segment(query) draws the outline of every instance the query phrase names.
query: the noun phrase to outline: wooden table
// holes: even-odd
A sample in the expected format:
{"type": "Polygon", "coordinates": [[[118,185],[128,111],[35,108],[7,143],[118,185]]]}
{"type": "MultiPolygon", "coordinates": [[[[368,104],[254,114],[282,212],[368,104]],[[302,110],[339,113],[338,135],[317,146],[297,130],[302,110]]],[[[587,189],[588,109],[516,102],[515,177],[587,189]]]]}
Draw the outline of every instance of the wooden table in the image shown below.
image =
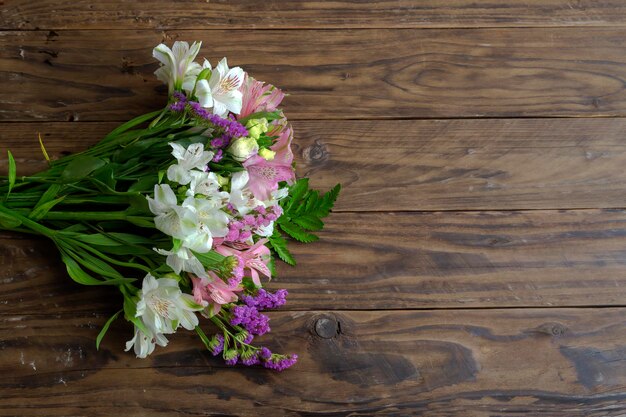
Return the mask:
{"type": "Polygon", "coordinates": [[[620,0],[474,0],[300,1],[296,0],[126,1],[1,0],[0,5],[0,133],[2,152],[12,149],[22,175],[44,167],[36,135],[40,132],[52,157],[82,150],[122,121],[162,106],[167,92],[155,78],[151,48],[161,41],[204,40],[202,54],[214,61],[225,56],[258,78],[286,89],[285,111],[295,128],[298,171],[323,190],[340,181],[345,188],[319,244],[294,246],[299,265],[295,270],[283,266],[268,287],[289,289],[289,307],[272,314],[273,335],[266,344],[301,355],[299,365],[283,373],[228,367],[205,352],[194,335],[179,331],[168,346],[143,361],[122,350],[132,330],[125,322],[116,323],[97,352],[94,340],[101,326],[122,301],[114,290],[83,288],[70,281],[49,242],[5,233],[0,238],[0,416],[504,416],[597,417],[626,416],[626,121],[626,4],[620,0]]]}

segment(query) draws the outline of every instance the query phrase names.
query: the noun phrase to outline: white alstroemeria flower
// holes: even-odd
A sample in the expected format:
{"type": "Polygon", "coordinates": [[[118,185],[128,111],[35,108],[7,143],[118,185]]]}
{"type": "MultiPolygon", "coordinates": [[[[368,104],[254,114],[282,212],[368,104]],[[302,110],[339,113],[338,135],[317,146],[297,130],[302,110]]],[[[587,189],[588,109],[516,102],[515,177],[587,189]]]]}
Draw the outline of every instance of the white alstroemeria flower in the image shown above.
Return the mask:
{"type": "Polygon", "coordinates": [[[268,237],[272,236],[274,229],[274,221],[272,221],[266,226],[262,226],[258,227],[255,231],[255,234],[262,237],[268,237]]]}
{"type": "MultiPolygon", "coordinates": [[[[214,102],[209,81],[206,79],[197,80],[195,87],[195,94],[197,98],[200,105],[205,108],[209,108],[213,107],[214,102]]],[[[211,66],[208,60],[205,59],[202,65],[202,70],[207,69],[211,70],[211,66]]]]}
{"type": "Polygon", "coordinates": [[[136,317],[140,317],[147,327],[155,332],[155,334],[170,334],[174,332],[179,325],[188,330],[193,330],[198,324],[198,319],[194,312],[202,309],[203,307],[195,302],[192,295],[182,293],[176,280],[168,278],[161,278],[157,279],[148,273],[143,280],[142,288],[137,306],[136,317]]]}
{"type": "Polygon", "coordinates": [[[170,94],[175,91],[185,90],[192,91],[195,84],[197,75],[202,69],[200,65],[194,61],[201,47],[201,42],[194,42],[191,46],[186,42],[176,41],[171,49],[164,44],[160,44],[153,49],[153,57],[160,61],[162,66],[154,72],[157,78],[168,85],[170,94]]]}
{"type": "Polygon", "coordinates": [[[213,237],[225,237],[228,233],[228,223],[230,219],[226,213],[221,210],[222,204],[218,201],[188,197],[182,205],[188,209],[194,211],[197,219],[196,230],[192,233],[186,236],[183,241],[183,245],[199,253],[205,253],[212,249],[213,237]]]}
{"type": "Polygon", "coordinates": [[[248,214],[251,210],[260,205],[263,205],[263,202],[255,198],[250,190],[248,189],[247,184],[249,180],[249,175],[247,171],[241,171],[233,174],[231,178],[231,188],[229,196],[229,203],[233,205],[241,215],[248,214]]]}
{"type": "MultiPolygon", "coordinates": [[[[229,111],[235,114],[240,114],[242,106],[242,94],[239,89],[243,82],[245,73],[240,67],[228,68],[227,59],[223,58],[218,64],[212,72],[209,80],[199,80],[196,85],[196,95],[202,106],[208,108],[213,106],[213,113],[224,118],[229,111]]],[[[212,69],[210,64],[206,59],[202,67],[212,69]]]]}
{"type": "Polygon", "coordinates": [[[176,158],[178,163],[170,166],[167,171],[167,176],[169,180],[184,185],[188,184],[192,179],[190,171],[194,169],[203,170],[212,159],[214,155],[214,153],[210,151],[205,151],[203,143],[197,143],[189,145],[187,148],[175,143],[168,143],[173,148],[172,155],[176,158]]]}
{"type": "Polygon", "coordinates": [[[157,229],[168,235],[178,239],[182,239],[194,230],[196,221],[195,213],[192,211],[177,205],[177,199],[175,194],[169,185],[165,184],[155,185],[154,192],[154,198],[146,197],[148,201],[151,212],[156,215],[154,219],[155,225],[157,229]]]}
{"type": "Polygon", "coordinates": [[[135,354],[139,358],[145,358],[154,351],[156,344],[163,347],[167,345],[168,341],[164,335],[159,333],[154,333],[146,334],[135,326],[135,331],[134,336],[131,340],[127,341],[125,351],[129,351],[133,346],[135,354]]]}
{"type": "Polygon", "coordinates": [[[175,273],[180,274],[181,271],[190,272],[200,277],[208,277],[208,276],[202,264],[187,247],[182,247],[176,251],[172,250],[154,249],[157,253],[167,256],[166,260],[166,264],[172,268],[175,273]]]}
{"type": "Polygon", "coordinates": [[[219,191],[220,186],[217,175],[213,172],[204,172],[195,170],[190,172],[191,180],[186,193],[187,197],[193,197],[199,194],[205,196],[209,199],[214,200],[222,200],[228,198],[228,193],[224,191],[219,191]]]}

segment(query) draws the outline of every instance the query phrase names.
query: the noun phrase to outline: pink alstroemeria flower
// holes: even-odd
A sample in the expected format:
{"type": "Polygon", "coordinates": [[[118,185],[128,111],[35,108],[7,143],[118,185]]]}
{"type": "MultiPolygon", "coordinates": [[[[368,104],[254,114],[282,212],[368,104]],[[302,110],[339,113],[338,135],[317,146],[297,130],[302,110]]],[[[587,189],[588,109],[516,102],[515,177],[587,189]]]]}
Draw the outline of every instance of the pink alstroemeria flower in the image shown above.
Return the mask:
{"type": "Polygon", "coordinates": [[[236,116],[239,119],[260,111],[266,111],[271,112],[277,109],[284,97],[284,93],[279,89],[272,85],[261,82],[245,74],[243,82],[239,89],[242,94],[242,107],[240,113],[236,116]]]}
{"type": "Polygon", "coordinates": [[[193,295],[196,303],[206,306],[211,304],[211,309],[213,314],[217,314],[220,310],[222,305],[228,304],[237,301],[238,297],[236,293],[244,289],[240,286],[234,288],[229,286],[212,271],[207,271],[209,278],[200,278],[194,275],[190,274],[193,285],[193,295]]]}
{"type": "Polygon", "coordinates": [[[219,253],[225,256],[234,256],[243,260],[244,266],[244,273],[252,278],[253,282],[258,286],[261,286],[261,283],[259,273],[264,274],[267,278],[271,278],[271,272],[267,266],[270,259],[270,250],[265,245],[268,239],[261,239],[253,245],[242,250],[240,250],[224,245],[217,247],[215,250],[219,253]]]}
{"type": "Polygon", "coordinates": [[[266,201],[271,199],[271,193],[278,189],[278,183],[281,181],[293,182],[295,178],[295,174],[291,165],[293,160],[293,154],[290,147],[292,135],[291,127],[286,127],[279,135],[276,142],[270,149],[276,153],[273,160],[269,161],[257,155],[250,158],[243,163],[249,175],[248,187],[252,192],[254,197],[262,201],[266,201]]]}

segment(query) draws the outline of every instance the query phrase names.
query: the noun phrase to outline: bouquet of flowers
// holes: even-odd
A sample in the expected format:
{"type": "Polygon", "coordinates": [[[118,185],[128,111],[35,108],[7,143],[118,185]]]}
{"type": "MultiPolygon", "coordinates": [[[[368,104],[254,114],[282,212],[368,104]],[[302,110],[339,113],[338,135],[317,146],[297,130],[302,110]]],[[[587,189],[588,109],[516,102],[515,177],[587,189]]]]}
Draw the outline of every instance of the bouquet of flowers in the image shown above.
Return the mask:
{"type": "Polygon", "coordinates": [[[50,168],[33,176],[17,177],[15,160],[9,151],[9,171],[0,188],[0,229],[43,235],[54,242],[71,278],[82,285],[112,285],[121,291],[123,307],[108,320],[95,341],[98,347],[110,324],[121,315],[134,325],[134,335],[125,346],[142,359],[168,342],[167,337],[181,327],[196,332],[212,355],[221,355],[227,364],[259,365],[280,371],[294,364],[298,356],[273,353],[253,341],[270,330],[269,319],[262,311],[283,306],[288,291],[269,292],[262,288],[261,278],[271,279],[276,257],[291,265],[296,263],[288,250],[286,236],[301,242],[313,242],[338,195],[339,185],[324,194],[309,189],[307,179],[296,179],[291,148],[292,130],[279,106],[284,96],[283,91],[252,78],[239,67],[230,68],[225,57],[213,68],[206,59],[202,64],[194,62],[202,43],[175,42],[172,49],[161,43],[152,52],[161,65],[154,74],[169,87],[169,103],[164,109],[140,116],[116,128],[89,150],[51,161],[40,138],[40,146],[50,168]],[[214,334],[204,333],[199,318],[210,324],[214,334]]]}

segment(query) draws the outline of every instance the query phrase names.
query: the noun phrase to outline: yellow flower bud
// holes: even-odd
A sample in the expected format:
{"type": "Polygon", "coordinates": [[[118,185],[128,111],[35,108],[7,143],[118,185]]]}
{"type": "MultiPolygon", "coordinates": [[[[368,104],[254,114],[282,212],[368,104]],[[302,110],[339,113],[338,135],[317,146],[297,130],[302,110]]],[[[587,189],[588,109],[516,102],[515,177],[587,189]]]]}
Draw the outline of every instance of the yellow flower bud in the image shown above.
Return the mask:
{"type": "Polygon", "coordinates": [[[276,154],[276,152],[266,148],[262,148],[264,149],[259,150],[258,154],[263,158],[268,161],[269,161],[273,160],[276,154]]]}
{"type": "Polygon", "coordinates": [[[259,119],[251,119],[246,123],[246,127],[249,133],[249,136],[255,139],[259,139],[260,135],[268,131],[268,122],[266,118],[259,119]]]}

